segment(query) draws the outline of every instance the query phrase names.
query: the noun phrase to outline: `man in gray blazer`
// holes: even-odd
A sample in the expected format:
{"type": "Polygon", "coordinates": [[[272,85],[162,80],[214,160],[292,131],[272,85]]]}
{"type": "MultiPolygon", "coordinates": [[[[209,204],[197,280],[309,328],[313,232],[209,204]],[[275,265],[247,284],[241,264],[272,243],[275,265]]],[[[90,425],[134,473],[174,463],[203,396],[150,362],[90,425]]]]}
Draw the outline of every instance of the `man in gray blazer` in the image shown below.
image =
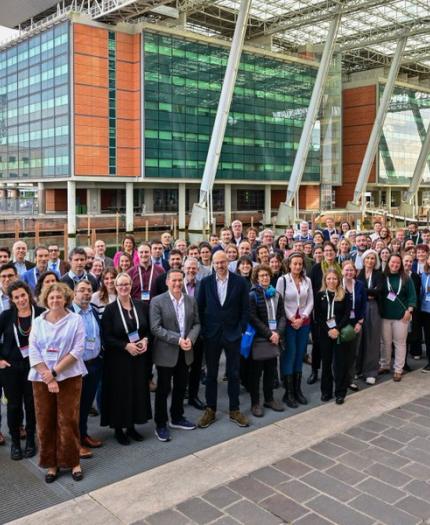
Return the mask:
{"type": "Polygon", "coordinates": [[[168,425],[167,400],[173,377],[173,388],[170,412],[171,416],[170,427],[186,430],[193,430],[196,426],[184,417],[183,403],[188,379],[188,368],[193,361],[193,347],[198,337],[200,330],[200,325],[197,302],[192,296],[183,293],[184,275],[182,271],[177,269],[172,269],[167,272],[166,282],[168,291],[154,298],[150,304],[150,323],[151,331],[154,337],[153,350],[153,360],[157,368],[158,377],[155,401],[155,410],[154,419],[156,424],[155,435],[161,441],[167,441],[171,439],[168,425]]]}

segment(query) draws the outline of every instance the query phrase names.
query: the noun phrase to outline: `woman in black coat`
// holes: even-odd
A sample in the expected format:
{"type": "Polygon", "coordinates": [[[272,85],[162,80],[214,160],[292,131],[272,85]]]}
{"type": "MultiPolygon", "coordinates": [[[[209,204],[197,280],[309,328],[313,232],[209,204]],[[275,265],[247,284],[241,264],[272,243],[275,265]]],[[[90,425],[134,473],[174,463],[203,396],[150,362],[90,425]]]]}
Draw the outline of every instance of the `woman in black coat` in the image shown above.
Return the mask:
{"type": "Polygon", "coordinates": [[[143,304],[141,301],[131,299],[131,279],[128,274],[120,273],[114,281],[118,296],[116,301],[106,306],[101,322],[103,347],[105,351],[102,390],[101,426],[109,426],[115,429],[115,437],[120,444],[128,445],[131,439],[142,442],[143,438],[136,430],[134,425],[146,423],[152,416],[151,411],[149,387],[150,369],[151,365],[148,353],[148,323],[143,304]]]}
{"type": "Polygon", "coordinates": [[[3,343],[0,347],[0,368],[1,382],[4,387],[5,395],[8,400],[7,409],[7,416],[9,431],[12,439],[11,452],[11,459],[20,460],[23,456],[27,458],[33,457],[36,453],[35,436],[35,428],[36,424],[32,384],[28,379],[30,367],[29,360],[29,336],[34,318],[40,315],[45,309],[35,305],[32,298],[31,292],[27,284],[21,281],[16,281],[9,286],[7,292],[10,302],[10,309],[3,311],[0,315],[0,339],[3,338],[3,343]],[[22,417],[22,409],[23,405],[25,409],[26,430],[27,440],[24,453],[21,449],[20,438],[20,428],[22,417]]]}

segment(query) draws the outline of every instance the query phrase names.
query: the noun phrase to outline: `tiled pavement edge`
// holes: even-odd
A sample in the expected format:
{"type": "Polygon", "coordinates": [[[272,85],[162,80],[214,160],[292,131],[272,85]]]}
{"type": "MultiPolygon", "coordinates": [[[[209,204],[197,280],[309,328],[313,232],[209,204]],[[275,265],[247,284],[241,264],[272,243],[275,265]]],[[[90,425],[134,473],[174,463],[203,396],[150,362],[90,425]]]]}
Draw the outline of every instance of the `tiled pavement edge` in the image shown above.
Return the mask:
{"type": "MultiPolygon", "coordinates": [[[[334,523],[341,524],[382,524],[405,525],[420,523],[430,518],[430,465],[430,376],[416,372],[406,376],[400,384],[387,382],[348,397],[343,407],[330,403],[172,462],[13,522],[17,524],[65,524],[83,520],[90,524],[138,523],[154,525],[206,523],[229,524],[239,523],[265,525],[294,522],[303,525],[334,523]]],[[[209,429],[197,432],[216,432],[216,424],[209,429]]]]}

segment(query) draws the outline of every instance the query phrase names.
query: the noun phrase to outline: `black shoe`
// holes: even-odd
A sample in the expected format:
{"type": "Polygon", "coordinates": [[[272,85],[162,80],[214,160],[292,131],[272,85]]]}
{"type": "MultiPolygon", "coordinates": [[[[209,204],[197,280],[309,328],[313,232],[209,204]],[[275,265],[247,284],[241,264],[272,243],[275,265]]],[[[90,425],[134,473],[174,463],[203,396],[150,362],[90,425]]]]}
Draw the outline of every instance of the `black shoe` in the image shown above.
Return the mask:
{"type": "Polygon", "coordinates": [[[430,364],[427,365],[423,368],[422,368],[421,372],[426,373],[430,372],[430,364]]]}
{"type": "Polygon", "coordinates": [[[24,453],[24,457],[26,458],[30,458],[35,456],[36,454],[36,447],[35,443],[34,436],[30,435],[27,435],[27,438],[24,453]]]}
{"type": "Polygon", "coordinates": [[[74,481],[78,482],[82,480],[83,478],[83,474],[82,470],[80,470],[78,471],[72,472],[72,477],[74,481]]]}
{"type": "Polygon", "coordinates": [[[312,369],[311,375],[309,376],[307,380],[307,384],[311,385],[316,383],[318,380],[318,370],[316,370],[312,369]]]}
{"type": "Polygon", "coordinates": [[[10,455],[12,460],[21,460],[23,457],[22,450],[19,442],[17,443],[12,443],[11,448],[11,453],[10,455]]]}
{"type": "Polygon", "coordinates": [[[130,443],[130,441],[128,437],[123,431],[122,429],[116,429],[115,432],[115,437],[119,444],[124,445],[129,445],[130,443]]]}
{"type": "Polygon", "coordinates": [[[299,404],[306,405],[309,403],[303,394],[301,388],[302,374],[303,373],[299,372],[293,375],[294,387],[294,395],[296,400],[299,404]]]}
{"type": "Polygon", "coordinates": [[[91,407],[90,411],[89,412],[89,416],[94,417],[95,417],[99,416],[99,412],[98,411],[95,407],[91,407]]]}
{"type": "Polygon", "coordinates": [[[293,408],[298,408],[298,405],[294,395],[294,388],[293,377],[292,375],[288,375],[284,377],[284,381],[285,393],[282,399],[282,400],[288,407],[293,408]]]}
{"type": "Polygon", "coordinates": [[[197,396],[193,398],[190,398],[188,401],[188,405],[190,405],[199,410],[205,410],[206,406],[205,402],[204,404],[197,396]]]}
{"type": "Polygon", "coordinates": [[[134,427],[132,427],[127,429],[126,438],[127,436],[129,437],[135,441],[137,442],[141,442],[144,440],[143,436],[139,433],[138,433],[134,427]]]}
{"type": "Polygon", "coordinates": [[[332,398],[332,396],[327,394],[323,394],[322,396],[321,394],[321,401],[326,402],[330,401],[332,398]]]}
{"type": "Polygon", "coordinates": [[[340,397],[336,397],[335,403],[339,405],[342,405],[344,403],[345,399],[344,397],[338,396],[340,397]]]}
{"type": "Polygon", "coordinates": [[[45,474],[45,482],[49,484],[50,483],[52,483],[57,479],[58,475],[58,468],[55,473],[49,473],[45,474]]]}

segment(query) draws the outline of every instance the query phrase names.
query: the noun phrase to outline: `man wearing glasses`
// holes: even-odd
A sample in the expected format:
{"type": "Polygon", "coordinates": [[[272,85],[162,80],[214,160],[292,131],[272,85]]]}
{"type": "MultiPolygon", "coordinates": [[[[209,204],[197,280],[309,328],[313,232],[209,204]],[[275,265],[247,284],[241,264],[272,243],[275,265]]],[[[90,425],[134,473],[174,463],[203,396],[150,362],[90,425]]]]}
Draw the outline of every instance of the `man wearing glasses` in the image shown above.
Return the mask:
{"type": "Polygon", "coordinates": [[[49,258],[48,266],[48,270],[55,272],[59,278],[68,272],[71,266],[66,262],[60,259],[60,250],[58,244],[52,244],[48,246],[49,258]]]}

